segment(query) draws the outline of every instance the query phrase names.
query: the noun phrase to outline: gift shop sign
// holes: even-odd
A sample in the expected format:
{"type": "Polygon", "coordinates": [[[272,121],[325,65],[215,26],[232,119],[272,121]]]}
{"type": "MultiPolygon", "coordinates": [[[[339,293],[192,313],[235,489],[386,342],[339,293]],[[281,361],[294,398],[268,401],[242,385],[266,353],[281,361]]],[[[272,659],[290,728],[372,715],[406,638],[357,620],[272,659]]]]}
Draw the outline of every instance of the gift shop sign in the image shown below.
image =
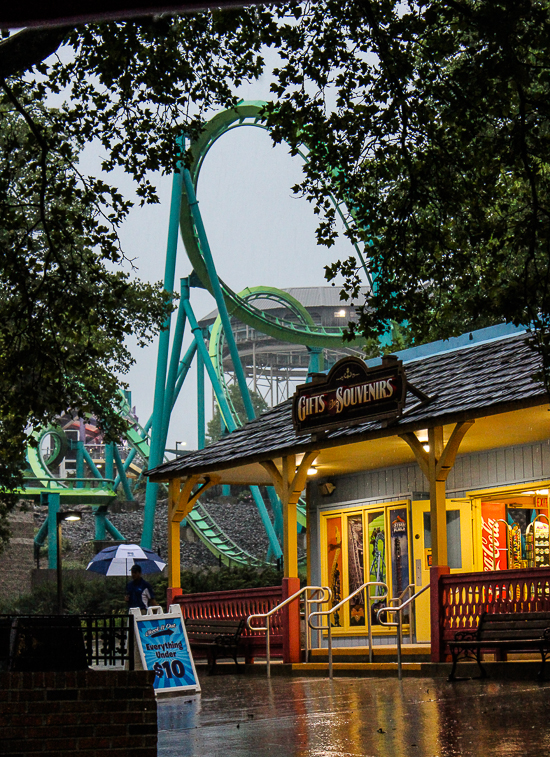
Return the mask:
{"type": "Polygon", "coordinates": [[[343,427],[374,419],[393,419],[399,417],[404,406],[407,385],[405,373],[401,363],[397,358],[389,357],[384,358],[382,365],[369,369],[361,359],[349,357],[339,361],[332,367],[325,380],[312,382],[298,386],[293,398],[293,422],[298,435],[336,427],[343,427]]]}

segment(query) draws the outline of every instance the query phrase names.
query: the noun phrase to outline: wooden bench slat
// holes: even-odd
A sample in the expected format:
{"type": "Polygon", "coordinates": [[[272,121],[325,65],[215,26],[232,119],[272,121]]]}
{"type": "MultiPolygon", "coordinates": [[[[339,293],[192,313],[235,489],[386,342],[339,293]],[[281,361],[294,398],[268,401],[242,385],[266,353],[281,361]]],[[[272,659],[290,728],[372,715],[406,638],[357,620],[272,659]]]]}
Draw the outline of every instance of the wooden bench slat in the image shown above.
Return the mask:
{"type": "Polygon", "coordinates": [[[491,614],[486,612],[484,616],[487,622],[491,623],[495,622],[518,621],[518,620],[531,621],[537,619],[545,619],[550,621],[550,612],[542,611],[538,612],[526,613],[495,613],[491,614]]]}
{"type": "Polygon", "coordinates": [[[246,626],[245,618],[239,619],[185,619],[185,625],[191,649],[206,651],[209,664],[209,674],[213,672],[217,659],[221,657],[232,657],[238,669],[237,653],[246,647],[246,640],[241,640],[241,635],[246,626]]]}
{"type": "Polygon", "coordinates": [[[515,630],[507,630],[498,631],[492,628],[491,630],[483,631],[478,635],[478,639],[521,639],[534,638],[541,639],[544,632],[544,628],[522,628],[521,631],[515,630]]]}
{"type": "Polygon", "coordinates": [[[550,636],[550,612],[535,612],[533,613],[511,613],[491,614],[485,613],[481,616],[477,632],[472,632],[471,637],[475,634],[475,638],[460,639],[460,636],[469,635],[468,632],[458,632],[455,640],[449,642],[453,660],[453,666],[448,680],[454,680],[456,668],[461,652],[475,651],[477,662],[484,677],[486,673],[481,663],[481,650],[495,650],[518,651],[537,650],[541,653],[542,662],[539,674],[539,680],[543,679],[544,666],[547,656],[550,652],[550,637],[545,636],[546,631],[550,636]]]}

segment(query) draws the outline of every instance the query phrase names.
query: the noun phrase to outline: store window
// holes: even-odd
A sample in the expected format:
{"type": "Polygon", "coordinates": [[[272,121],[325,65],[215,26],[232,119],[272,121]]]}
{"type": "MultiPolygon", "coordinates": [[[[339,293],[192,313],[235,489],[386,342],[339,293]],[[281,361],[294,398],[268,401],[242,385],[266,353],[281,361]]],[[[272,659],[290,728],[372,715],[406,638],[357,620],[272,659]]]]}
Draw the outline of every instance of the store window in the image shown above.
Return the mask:
{"type": "Polygon", "coordinates": [[[549,510],[548,505],[549,489],[535,489],[515,493],[507,492],[481,499],[482,543],[483,571],[544,567],[550,566],[549,510]]]}
{"type": "MultiPolygon", "coordinates": [[[[410,518],[408,501],[386,505],[370,506],[354,510],[326,513],[321,516],[323,547],[323,581],[332,589],[332,606],[336,606],[341,600],[351,594],[367,581],[387,583],[391,596],[399,596],[409,584],[411,578],[410,518]]],[[[344,629],[365,629],[367,621],[366,591],[359,593],[332,616],[333,627],[344,629]]],[[[385,594],[383,587],[371,587],[371,620],[374,626],[379,625],[375,613],[385,602],[375,600],[385,594]]]]}

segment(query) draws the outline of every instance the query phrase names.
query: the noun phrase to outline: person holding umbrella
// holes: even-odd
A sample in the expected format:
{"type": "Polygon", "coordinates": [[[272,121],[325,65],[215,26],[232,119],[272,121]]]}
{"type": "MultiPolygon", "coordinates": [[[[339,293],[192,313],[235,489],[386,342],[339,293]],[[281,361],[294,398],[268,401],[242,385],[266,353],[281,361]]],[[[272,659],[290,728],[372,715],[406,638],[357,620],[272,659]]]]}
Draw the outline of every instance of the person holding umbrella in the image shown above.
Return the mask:
{"type": "Polygon", "coordinates": [[[127,584],[125,598],[130,608],[134,608],[147,609],[148,605],[155,599],[154,595],[154,591],[151,585],[142,578],[142,570],[139,564],[134,564],[131,569],[131,575],[133,580],[127,584]]]}
{"type": "Polygon", "coordinates": [[[158,554],[149,549],[141,547],[135,544],[115,544],[104,549],[94,556],[88,565],[87,570],[109,576],[127,576],[131,575],[133,580],[127,584],[125,593],[129,608],[136,607],[144,610],[154,599],[154,592],[150,584],[142,579],[142,574],[161,573],[166,566],[158,554]]]}

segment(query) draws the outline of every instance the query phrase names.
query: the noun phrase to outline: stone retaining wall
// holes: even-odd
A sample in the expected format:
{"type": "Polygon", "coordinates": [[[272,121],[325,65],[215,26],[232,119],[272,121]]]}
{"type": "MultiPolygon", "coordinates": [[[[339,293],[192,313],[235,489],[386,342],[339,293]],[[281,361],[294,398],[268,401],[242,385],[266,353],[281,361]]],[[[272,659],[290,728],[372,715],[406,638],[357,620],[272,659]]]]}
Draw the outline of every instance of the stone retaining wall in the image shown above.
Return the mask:
{"type": "Polygon", "coordinates": [[[9,517],[9,522],[12,535],[8,546],[0,555],[0,599],[9,600],[23,594],[28,594],[31,590],[31,574],[34,567],[34,520],[32,512],[15,511],[9,517]]]}

